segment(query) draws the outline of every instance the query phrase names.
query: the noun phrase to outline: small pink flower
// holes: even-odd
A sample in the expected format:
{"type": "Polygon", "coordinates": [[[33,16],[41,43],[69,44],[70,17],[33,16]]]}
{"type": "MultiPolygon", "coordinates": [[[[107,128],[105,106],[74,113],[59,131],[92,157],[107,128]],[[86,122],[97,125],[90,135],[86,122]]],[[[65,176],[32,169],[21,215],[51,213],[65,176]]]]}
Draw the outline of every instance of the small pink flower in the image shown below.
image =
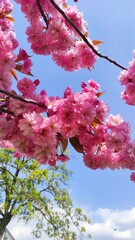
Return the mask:
{"type": "Polygon", "coordinates": [[[25,61],[23,62],[21,71],[26,74],[30,73],[31,69],[32,64],[33,65],[31,60],[29,59],[25,59],[27,60],[23,60],[25,61]]]}
{"type": "Polygon", "coordinates": [[[69,160],[69,157],[66,155],[62,154],[58,156],[57,155],[57,160],[62,161],[60,162],[65,162],[69,160]]]}
{"type": "Polygon", "coordinates": [[[33,81],[27,78],[25,78],[21,79],[17,84],[17,87],[20,92],[24,95],[32,96],[30,95],[33,94],[35,92],[36,88],[36,86],[33,82],[33,81]]]}
{"type": "Polygon", "coordinates": [[[35,79],[37,80],[34,80],[34,83],[37,87],[40,83],[39,79],[35,79]]]}
{"type": "Polygon", "coordinates": [[[70,96],[72,92],[71,87],[67,87],[64,93],[64,98],[66,98],[70,96]]]}
{"type": "Polygon", "coordinates": [[[135,182],[135,172],[132,172],[130,176],[131,181],[135,182]]]}
{"type": "Polygon", "coordinates": [[[17,56],[18,60],[25,60],[29,58],[27,57],[29,57],[27,53],[24,49],[20,49],[19,52],[19,54],[17,56]]]}
{"type": "Polygon", "coordinates": [[[101,89],[100,88],[100,85],[96,82],[94,80],[90,79],[88,82],[89,86],[96,89],[97,90],[101,89]]]}
{"type": "Polygon", "coordinates": [[[13,154],[15,158],[21,158],[22,156],[22,154],[18,152],[16,152],[13,154]]]}
{"type": "Polygon", "coordinates": [[[19,124],[18,125],[20,129],[21,130],[23,135],[27,136],[32,135],[32,132],[34,135],[34,132],[38,132],[40,128],[43,123],[43,118],[38,114],[35,112],[31,112],[33,113],[27,113],[23,114],[23,118],[19,120],[19,124]]]}
{"type": "Polygon", "coordinates": [[[120,74],[119,79],[120,83],[125,86],[125,90],[122,92],[121,96],[126,103],[130,105],[135,105],[135,93],[134,89],[135,85],[135,55],[134,53],[133,59],[130,63],[129,61],[129,66],[127,70],[123,70],[120,74]]]}

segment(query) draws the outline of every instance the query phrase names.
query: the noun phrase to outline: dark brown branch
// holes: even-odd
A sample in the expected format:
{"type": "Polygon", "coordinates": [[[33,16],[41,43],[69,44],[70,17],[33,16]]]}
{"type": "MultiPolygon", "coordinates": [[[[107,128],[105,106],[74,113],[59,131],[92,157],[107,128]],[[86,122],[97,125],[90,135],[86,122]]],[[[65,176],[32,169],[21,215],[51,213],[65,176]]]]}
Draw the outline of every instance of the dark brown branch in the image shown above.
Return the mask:
{"type": "Polygon", "coordinates": [[[18,100],[22,102],[36,105],[45,109],[46,109],[46,106],[44,104],[36,102],[36,101],[28,99],[26,99],[17,95],[15,95],[5,90],[1,89],[0,88],[0,93],[2,93],[10,97],[18,100]]]}
{"type": "Polygon", "coordinates": [[[41,5],[40,0],[36,0],[37,6],[40,12],[41,16],[42,16],[45,23],[46,23],[46,27],[48,28],[48,21],[46,16],[43,10],[41,5]]]}
{"type": "Polygon", "coordinates": [[[103,58],[110,62],[111,63],[124,70],[126,70],[128,69],[124,67],[112,59],[107,56],[104,55],[98,52],[94,47],[88,40],[84,35],[76,26],[68,17],[62,9],[56,4],[54,0],[50,0],[51,3],[58,11],[64,18],[66,21],[70,23],[70,24],[74,29],[81,37],[85,43],[86,43],[88,47],[90,47],[95,54],[101,58],[103,58]]]}

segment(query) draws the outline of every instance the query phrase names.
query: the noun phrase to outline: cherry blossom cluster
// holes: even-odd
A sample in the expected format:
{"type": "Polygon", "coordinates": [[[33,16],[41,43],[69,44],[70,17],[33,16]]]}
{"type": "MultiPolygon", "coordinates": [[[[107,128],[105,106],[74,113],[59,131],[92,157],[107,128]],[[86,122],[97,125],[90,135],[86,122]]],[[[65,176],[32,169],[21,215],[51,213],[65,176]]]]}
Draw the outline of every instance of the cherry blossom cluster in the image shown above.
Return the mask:
{"type": "Polygon", "coordinates": [[[88,86],[84,83],[82,83],[82,91],[77,93],[72,93],[70,86],[65,90],[63,98],[55,97],[48,97],[45,91],[43,91],[39,94],[35,93],[36,89],[37,81],[36,79],[33,83],[29,78],[24,78],[18,82],[17,86],[23,97],[29,97],[34,100],[44,104],[44,108],[39,108],[38,106],[31,104],[27,104],[15,99],[9,102],[9,108],[12,114],[5,113],[1,115],[0,122],[2,126],[0,136],[1,141],[4,140],[4,145],[6,140],[10,141],[13,145],[17,151],[30,157],[34,157],[41,163],[48,163],[52,165],[56,165],[56,160],[61,160],[66,159],[62,151],[60,155],[64,156],[58,156],[58,150],[61,146],[65,139],[70,139],[74,137],[79,138],[84,131],[89,132],[90,135],[93,134],[93,129],[96,124],[104,121],[104,117],[107,113],[107,109],[104,102],[100,101],[97,92],[100,86],[92,80],[90,81],[88,86]],[[44,116],[45,112],[47,114],[44,116]]]}
{"type": "MultiPolygon", "coordinates": [[[[13,52],[19,46],[14,32],[12,29],[13,23],[13,19],[10,14],[12,10],[12,5],[9,0],[1,0],[0,5],[0,86],[0,90],[5,90],[12,94],[7,95],[1,92],[0,107],[0,124],[1,128],[0,135],[0,142],[2,147],[12,147],[16,149],[16,154],[23,154],[29,157],[35,157],[40,163],[55,166],[57,161],[65,161],[69,158],[64,154],[69,141],[76,151],[82,154],[85,165],[92,169],[103,169],[108,168],[114,169],[118,168],[135,170],[135,141],[130,138],[131,132],[129,123],[125,122],[120,115],[108,115],[108,109],[105,103],[99,97],[104,93],[100,91],[100,86],[94,80],[89,80],[88,84],[82,82],[81,91],[74,93],[70,87],[66,88],[63,97],[49,97],[44,89],[39,93],[35,93],[39,84],[39,79],[33,81],[26,77],[18,81],[16,70],[31,76],[31,69],[32,63],[29,56],[24,49],[20,49],[18,55],[13,52]],[[17,90],[21,93],[17,95],[15,91],[11,91],[12,76],[17,80],[17,90]]],[[[45,17],[44,22],[36,0],[16,0],[16,2],[21,3],[21,7],[31,25],[27,28],[28,40],[31,44],[33,51],[37,54],[52,55],[53,60],[60,66],[69,71],[93,66],[97,58],[90,48],[83,42],[69,23],[58,13],[49,0],[40,0],[45,17]]],[[[128,70],[123,70],[120,76],[120,82],[127,87],[122,95],[126,103],[134,105],[134,84],[135,74],[134,67],[135,59],[129,65],[128,70]]],[[[87,25],[75,6],[67,6],[65,0],[56,0],[57,4],[64,10],[66,14],[85,35],[87,32],[87,25]]],[[[133,172],[130,179],[135,182],[135,175],[133,172]]]]}
{"type": "Polygon", "coordinates": [[[11,71],[15,66],[15,62],[16,56],[13,51],[17,48],[18,44],[14,31],[12,29],[13,23],[11,15],[10,17],[10,13],[12,10],[12,5],[9,0],[2,0],[0,3],[0,88],[7,90],[10,90],[12,81],[11,78],[11,71]]]}
{"type": "Polygon", "coordinates": [[[123,99],[127,104],[131,105],[135,105],[135,50],[134,53],[133,59],[129,64],[129,66],[127,70],[123,70],[120,75],[119,78],[119,79],[121,83],[121,84],[125,86],[125,90],[123,91],[121,95],[123,99]]]}
{"type": "Polygon", "coordinates": [[[17,77],[14,70],[15,69],[27,74],[28,73],[30,73],[30,69],[32,65],[30,58],[26,52],[22,49],[20,49],[19,53],[17,56],[14,52],[18,46],[19,45],[17,40],[16,39],[16,35],[13,29],[13,24],[14,20],[10,14],[12,10],[12,5],[9,0],[1,0],[0,5],[0,89],[9,90],[7,91],[11,90],[12,80],[12,76],[17,77]]]}
{"type": "Polygon", "coordinates": [[[119,115],[115,116],[111,115],[107,117],[108,109],[104,102],[98,99],[102,93],[99,92],[99,85],[91,79],[87,84],[82,82],[82,91],[77,93],[73,93],[70,87],[67,87],[62,98],[56,97],[48,97],[45,91],[41,91],[39,95],[35,93],[37,79],[34,83],[30,79],[24,78],[18,82],[17,86],[23,97],[28,97],[29,95],[32,99],[44,104],[44,108],[36,106],[32,104],[27,104],[15,99],[9,102],[9,109],[14,114],[3,113],[0,119],[1,128],[0,139],[3,146],[9,141],[18,152],[29,157],[35,157],[39,162],[43,164],[47,163],[54,166],[58,160],[64,161],[68,159],[64,154],[62,146],[66,139],[70,141],[72,146],[78,151],[83,154],[84,164],[90,168],[95,169],[99,168],[103,169],[108,167],[112,169],[127,168],[133,170],[135,167],[135,142],[130,140],[130,127],[128,123],[123,121],[123,120],[119,115]]]}
{"type": "MultiPolygon", "coordinates": [[[[115,116],[111,115],[106,118],[106,124],[102,125],[98,125],[94,130],[94,135],[90,138],[87,133],[80,137],[82,138],[84,142],[86,138],[87,142],[88,140],[86,148],[87,152],[84,156],[84,161],[85,165],[93,169],[104,169],[108,167],[112,169],[126,168],[131,170],[135,170],[135,154],[134,156],[135,143],[131,141],[130,136],[130,128],[128,123],[123,121],[123,119],[118,115],[115,116]]],[[[81,138],[79,142],[82,142],[81,138]]]]}
{"type": "MultiPolygon", "coordinates": [[[[48,55],[52,54],[52,58],[56,63],[56,64],[68,71],[78,70],[82,68],[89,68],[93,67],[97,57],[93,51],[81,40],[79,35],[74,29],[61,15],[54,7],[49,0],[40,0],[41,7],[44,13],[44,22],[38,7],[37,0],[15,0],[16,2],[21,4],[21,9],[25,14],[30,24],[25,33],[28,35],[28,42],[30,42],[32,50],[37,54],[48,55]]],[[[56,2],[65,13],[70,20],[74,23],[83,34],[87,36],[87,23],[83,19],[83,14],[79,12],[76,6],[67,6],[65,0],[56,0],[56,2]]],[[[93,43],[90,39],[88,39],[91,44],[96,48],[93,43]]]]}

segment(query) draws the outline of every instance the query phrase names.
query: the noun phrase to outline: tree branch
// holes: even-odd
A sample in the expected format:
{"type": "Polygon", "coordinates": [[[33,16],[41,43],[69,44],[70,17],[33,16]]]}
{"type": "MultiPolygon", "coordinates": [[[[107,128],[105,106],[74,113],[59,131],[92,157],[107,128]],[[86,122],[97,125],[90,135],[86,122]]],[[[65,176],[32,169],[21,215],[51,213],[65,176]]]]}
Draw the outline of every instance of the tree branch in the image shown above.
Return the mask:
{"type": "Polygon", "coordinates": [[[0,208],[0,215],[3,216],[4,216],[4,214],[2,210],[0,208]]]}
{"type": "Polygon", "coordinates": [[[102,54],[97,51],[94,47],[88,40],[84,35],[68,17],[62,9],[56,4],[54,0],[50,0],[51,3],[63,17],[66,21],[70,23],[70,24],[74,29],[80,36],[87,45],[87,46],[91,48],[91,49],[95,54],[101,58],[103,58],[110,62],[111,63],[124,70],[127,70],[127,68],[126,68],[120,64],[118,63],[114,60],[105,55],[102,54]]]}
{"type": "Polygon", "coordinates": [[[36,105],[43,108],[47,109],[45,105],[41,103],[39,103],[33,100],[27,99],[24,98],[17,95],[15,95],[5,90],[1,89],[0,88],[0,93],[2,93],[10,97],[18,100],[22,102],[36,105]]]}
{"type": "Polygon", "coordinates": [[[47,218],[47,214],[44,213],[41,209],[34,205],[33,206],[35,209],[36,210],[41,213],[43,217],[44,217],[46,221],[52,225],[55,231],[59,231],[58,230],[57,226],[53,223],[51,214],[48,213],[48,214],[50,218],[50,219],[47,218]]]}
{"type": "MultiPolygon", "coordinates": [[[[12,216],[12,210],[14,206],[15,205],[17,200],[14,200],[15,204],[14,202],[13,205],[11,203],[13,199],[14,189],[15,188],[11,187],[11,190],[7,184],[6,189],[6,198],[5,203],[8,202],[8,210],[10,208],[9,214],[10,213],[12,216]],[[13,197],[10,197],[11,196],[13,197]]],[[[20,172],[21,168],[17,166],[16,169],[15,173],[12,180],[12,186],[15,186],[18,176],[20,172]]]]}
{"type": "Polygon", "coordinates": [[[15,176],[11,173],[13,172],[11,172],[5,167],[0,167],[0,172],[4,173],[2,172],[7,172],[11,175],[10,176],[14,177],[15,176]]]}
{"type": "Polygon", "coordinates": [[[46,15],[45,15],[41,5],[40,0],[36,0],[37,6],[39,10],[42,17],[43,17],[44,21],[46,24],[46,28],[48,28],[48,21],[46,15]]]}

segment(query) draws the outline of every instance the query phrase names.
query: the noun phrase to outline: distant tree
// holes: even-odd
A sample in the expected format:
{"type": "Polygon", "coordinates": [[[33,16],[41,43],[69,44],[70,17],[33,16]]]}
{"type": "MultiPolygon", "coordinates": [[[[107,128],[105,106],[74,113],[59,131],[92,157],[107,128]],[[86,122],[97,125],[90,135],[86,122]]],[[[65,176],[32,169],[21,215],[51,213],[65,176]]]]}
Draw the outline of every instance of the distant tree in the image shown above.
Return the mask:
{"type": "MultiPolygon", "coordinates": [[[[1,240],[5,229],[11,220],[16,217],[23,220],[27,223],[34,219],[35,219],[36,223],[36,227],[33,231],[33,233],[36,238],[40,238],[42,236],[42,232],[44,232],[52,239],[63,240],[67,240],[71,239],[73,240],[78,239],[78,234],[73,229],[73,225],[77,227],[79,235],[79,239],[84,239],[85,227],[81,226],[86,223],[90,223],[90,221],[80,208],[74,208],[72,202],[71,198],[69,194],[67,186],[72,173],[71,171],[67,170],[64,164],[61,164],[56,167],[41,167],[37,161],[33,159],[28,159],[24,156],[18,154],[11,150],[0,149],[0,200],[1,204],[0,213],[0,238],[1,240]]],[[[89,233],[87,237],[90,237],[89,233]]]]}

